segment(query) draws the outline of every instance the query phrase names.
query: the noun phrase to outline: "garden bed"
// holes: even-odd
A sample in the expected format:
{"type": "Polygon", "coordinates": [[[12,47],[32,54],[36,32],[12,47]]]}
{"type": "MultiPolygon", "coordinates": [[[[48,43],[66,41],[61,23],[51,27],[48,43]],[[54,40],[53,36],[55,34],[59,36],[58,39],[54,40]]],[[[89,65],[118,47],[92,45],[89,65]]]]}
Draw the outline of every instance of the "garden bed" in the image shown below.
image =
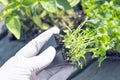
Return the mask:
{"type": "Polygon", "coordinates": [[[111,58],[107,59],[101,64],[101,67],[98,67],[98,62],[96,61],[90,65],[88,65],[90,66],[86,68],[86,69],[79,73],[75,75],[72,79],[67,79],[70,80],[81,80],[79,79],[84,80],[120,80],[120,75],[119,77],[120,71],[119,73],[120,65],[120,60],[114,59],[109,59],[111,58]]]}

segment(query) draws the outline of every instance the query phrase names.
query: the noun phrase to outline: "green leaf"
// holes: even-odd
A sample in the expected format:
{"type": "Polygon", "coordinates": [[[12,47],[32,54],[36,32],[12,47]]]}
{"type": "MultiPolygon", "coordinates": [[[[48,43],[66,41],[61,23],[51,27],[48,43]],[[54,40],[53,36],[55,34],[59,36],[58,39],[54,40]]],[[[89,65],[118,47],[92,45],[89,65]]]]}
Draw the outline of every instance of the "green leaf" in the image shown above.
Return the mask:
{"type": "Polygon", "coordinates": [[[21,11],[16,11],[18,10],[15,11],[11,14],[19,18],[20,19],[24,19],[25,18],[21,11]]]}
{"type": "Polygon", "coordinates": [[[32,16],[31,12],[31,8],[25,8],[25,12],[28,17],[31,18],[32,16]]]}
{"type": "Polygon", "coordinates": [[[100,67],[101,67],[101,63],[106,59],[106,56],[100,56],[98,59],[99,64],[97,65],[100,67]]]}
{"type": "Polygon", "coordinates": [[[23,0],[22,4],[27,7],[29,7],[36,3],[38,0],[23,0]]]}
{"type": "Polygon", "coordinates": [[[0,13],[0,20],[10,15],[11,13],[12,15],[12,12],[17,10],[20,6],[21,5],[18,5],[13,2],[14,3],[11,3],[4,8],[0,13]]]}
{"type": "Polygon", "coordinates": [[[8,5],[9,1],[10,0],[0,0],[1,3],[5,5],[8,5]]]}
{"type": "Polygon", "coordinates": [[[62,9],[67,10],[71,9],[71,6],[67,0],[57,0],[57,7],[61,8],[62,9]]]}
{"type": "Polygon", "coordinates": [[[13,0],[20,3],[24,0],[13,0]]]}
{"type": "Polygon", "coordinates": [[[32,15],[36,15],[38,10],[41,8],[38,8],[39,5],[39,3],[36,3],[31,6],[31,13],[32,15]],[[38,8],[38,9],[37,9],[38,8]]]}
{"type": "Polygon", "coordinates": [[[79,0],[67,0],[70,4],[72,7],[73,7],[79,3],[81,1],[79,0]]]}
{"type": "Polygon", "coordinates": [[[43,8],[49,12],[56,12],[57,8],[57,5],[56,0],[40,0],[40,2],[43,8]]]}
{"type": "Polygon", "coordinates": [[[18,39],[20,39],[20,37],[21,25],[19,20],[18,17],[14,16],[11,16],[7,17],[5,22],[8,29],[13,35],[16,35],[14,36],[18,39]]]}
{"type": "Polygon", "coordinates": [[[41,29],[42,29],[42,23],[39,16],[38,15],[34,15],[33,18],[34,23],[41,29]]]}

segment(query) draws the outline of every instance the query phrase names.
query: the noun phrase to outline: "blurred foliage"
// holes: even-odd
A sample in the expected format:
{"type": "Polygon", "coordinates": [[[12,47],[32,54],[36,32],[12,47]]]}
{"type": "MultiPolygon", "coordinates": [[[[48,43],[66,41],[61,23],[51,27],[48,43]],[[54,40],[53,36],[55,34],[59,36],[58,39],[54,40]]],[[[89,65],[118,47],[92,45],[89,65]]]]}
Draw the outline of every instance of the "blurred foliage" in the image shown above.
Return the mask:
{"type": "Polygon", "coordinates": [[[43,27],[44,25],[41,19],[41,15],[43,15],[47,14],[51,15],[51,18],[53,17],[52,15],[55,13],[59,12],[59,10],[63,11],[72,9],[72,7],[76,5],[76,4],[80,2],[80,0],[72,1],[74,0],[0,0],[1,3],[5,5],[5,7],[0,13],[0,20],[1,20],[5,19],[5,23],[7,27],[12,34],[14,34],[17,39],[20,39],[21,30],[21,26],[25,26],[24,27],[29,26],[25,24],[24,23],[25,20],[29,20],[29,19],[42,30],[43,29],[47,29],[47,27],[45,28],[43,27]]]}

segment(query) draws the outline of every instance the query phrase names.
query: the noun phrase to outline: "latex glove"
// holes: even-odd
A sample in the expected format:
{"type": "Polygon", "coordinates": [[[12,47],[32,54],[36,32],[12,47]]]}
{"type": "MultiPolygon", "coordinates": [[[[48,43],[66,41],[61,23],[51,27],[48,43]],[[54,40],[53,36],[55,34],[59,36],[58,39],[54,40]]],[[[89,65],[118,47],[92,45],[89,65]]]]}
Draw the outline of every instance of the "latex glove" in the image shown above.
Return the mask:
{"type": "Polygon", "coordinates": [[[49,39],[53,34],[54,33],[59,33],[59,29],[57,27],[53,27],[55,28],[52,28],[43,33],[31,41],[24,47],[19,51],[18,51],[16,55],[9,59],[0,69],[0,80],[50,80],[48,79],[53,80],[65,80],[71,73],[73,69],[71,69],[75,67],[71,66],[67,66],[69,65],[64,66],[60,66],[44,70],[43,69],[49,65],[53,60],[56,54],[56,50],[52,47],[50,47],[43,52],[39,55],[37,55],[37,54],[42,47],[49,39]],[[63,71],[64,73],[66,69],[68,71],[65,76],[64,74],[63,76],[63,71]]]}

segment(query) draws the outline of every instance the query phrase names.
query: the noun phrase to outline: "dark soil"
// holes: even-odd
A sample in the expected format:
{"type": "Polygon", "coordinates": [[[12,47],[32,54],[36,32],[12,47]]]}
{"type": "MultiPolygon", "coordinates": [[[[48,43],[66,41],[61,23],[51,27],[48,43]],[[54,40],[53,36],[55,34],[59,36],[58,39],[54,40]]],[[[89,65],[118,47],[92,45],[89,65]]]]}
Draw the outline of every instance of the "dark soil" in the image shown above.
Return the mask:
{"type": "Polygon", "coordinates": [[[62,51],[63,59],[64,59],[65,63],[71,63],[70,57],[67,53],[68,49],[66,49],[64,44],[63,39],[59,34],[56,34],[54,35],[56,40],[57,45],[56,50],[61,50],[62,51]]]}

